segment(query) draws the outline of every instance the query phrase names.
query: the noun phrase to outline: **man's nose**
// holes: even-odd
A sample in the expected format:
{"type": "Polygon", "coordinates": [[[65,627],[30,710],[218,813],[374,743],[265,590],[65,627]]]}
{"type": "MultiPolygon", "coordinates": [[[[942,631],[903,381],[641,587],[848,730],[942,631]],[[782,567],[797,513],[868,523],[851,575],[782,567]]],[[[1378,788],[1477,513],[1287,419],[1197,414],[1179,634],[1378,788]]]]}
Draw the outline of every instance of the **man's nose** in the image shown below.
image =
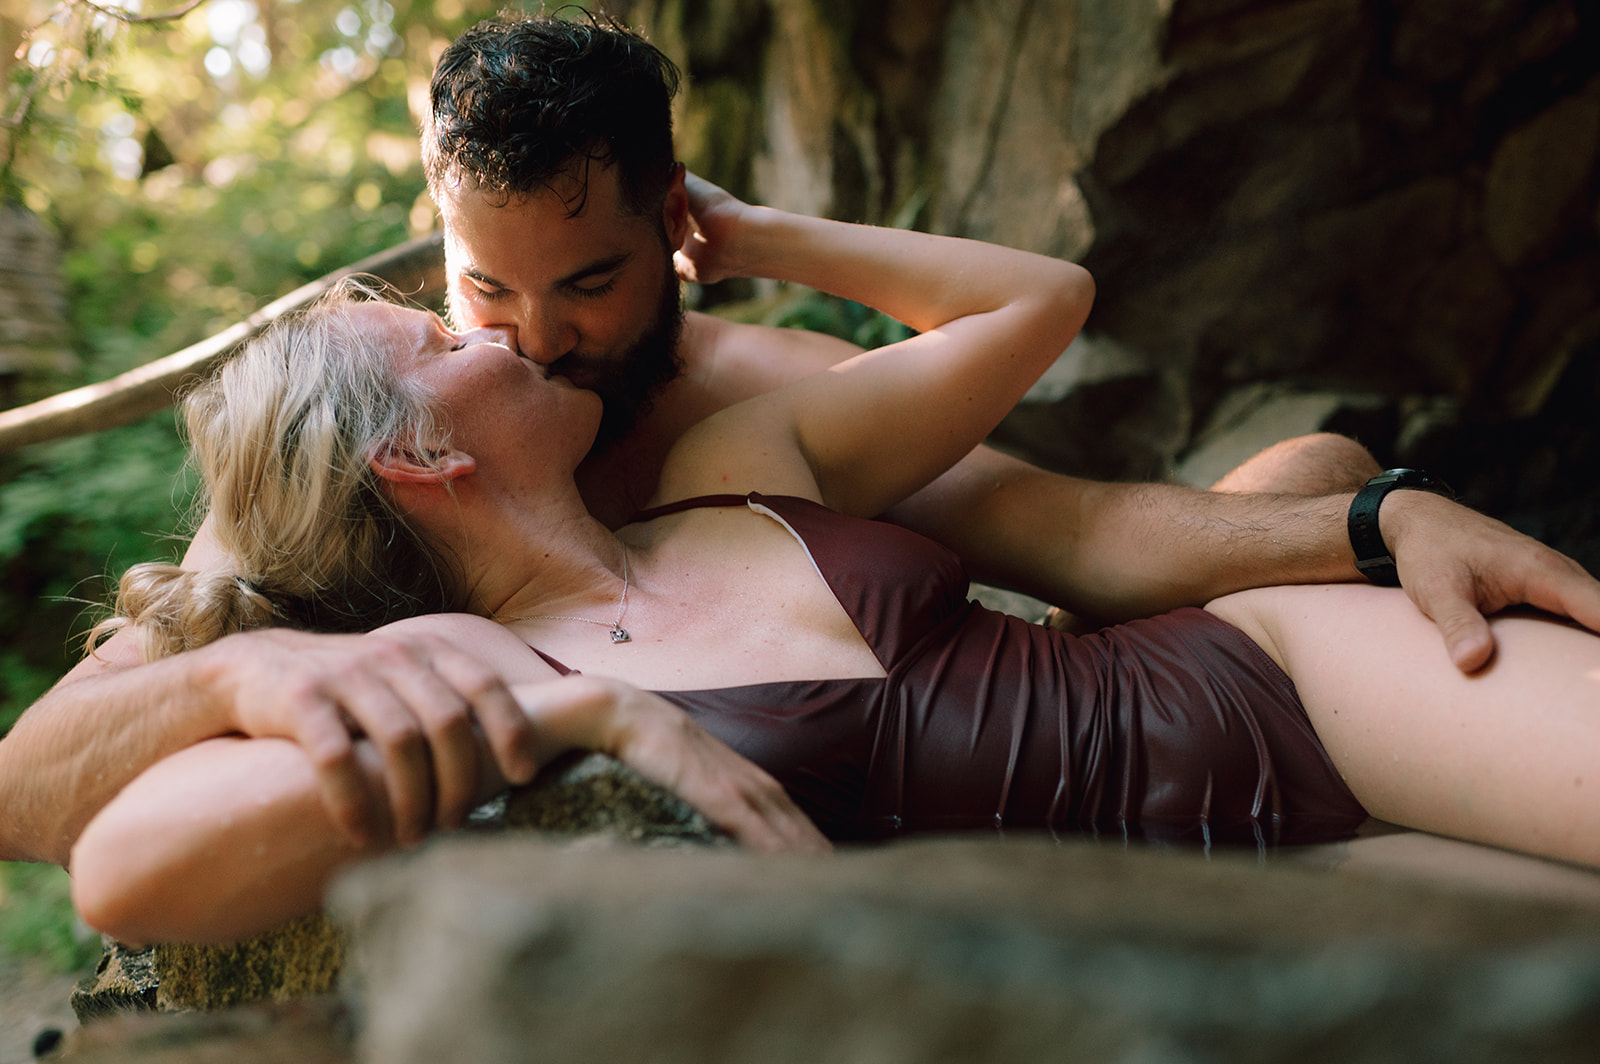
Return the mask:
{"type": "Polygon", "coordinates": [[[565,317],[535,303],[525,302],[519,309],[515,323],[515,340],[524,356],[542,364],[553,363],[574,350],[578,340],[578,332],[565,317]]]}

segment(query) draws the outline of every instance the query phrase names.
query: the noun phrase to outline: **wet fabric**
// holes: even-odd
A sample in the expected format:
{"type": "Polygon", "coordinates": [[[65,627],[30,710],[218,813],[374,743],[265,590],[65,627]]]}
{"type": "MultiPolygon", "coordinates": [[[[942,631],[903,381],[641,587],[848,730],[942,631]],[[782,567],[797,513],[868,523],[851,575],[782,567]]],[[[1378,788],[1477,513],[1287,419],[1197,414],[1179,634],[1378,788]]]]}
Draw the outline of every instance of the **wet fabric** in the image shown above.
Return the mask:
{"type": "Polygon", "coordinates": [[[944,547],[898,526],[846,517],[806,499],[755,494],[696,498],[646,512],[641,521],[696,507],[745,505],[784,524],[798,539],[886,672],[887,677],[768,683],[708,690],[659,692],[720,739],[773,774],[826,834],[838,840],[979,829],[1034,829],[1180,842],[1276,845],[1348,838],[1367,815],[1340,778],[1316,737],[1288,676],[1247,636],[1204,610],[1190,608],[1074,638],[967,601],[968,578],[959,559],[944,547]]]}

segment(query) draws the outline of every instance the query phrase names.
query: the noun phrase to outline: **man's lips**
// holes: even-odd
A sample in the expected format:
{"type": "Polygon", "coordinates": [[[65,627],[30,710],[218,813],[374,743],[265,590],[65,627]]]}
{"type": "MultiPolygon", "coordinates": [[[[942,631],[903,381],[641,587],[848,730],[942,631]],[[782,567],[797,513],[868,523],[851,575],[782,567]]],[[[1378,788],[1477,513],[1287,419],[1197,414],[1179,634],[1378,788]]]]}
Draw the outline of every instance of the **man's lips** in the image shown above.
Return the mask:
{"type": "Polygon", "coordinates": [[[604,375],[602,371],[581,361],[571,361],[570,355],[548,366],[549,377],[562,378],[580,389],[594,390],[594,385],[603,380],[604,375]]]}

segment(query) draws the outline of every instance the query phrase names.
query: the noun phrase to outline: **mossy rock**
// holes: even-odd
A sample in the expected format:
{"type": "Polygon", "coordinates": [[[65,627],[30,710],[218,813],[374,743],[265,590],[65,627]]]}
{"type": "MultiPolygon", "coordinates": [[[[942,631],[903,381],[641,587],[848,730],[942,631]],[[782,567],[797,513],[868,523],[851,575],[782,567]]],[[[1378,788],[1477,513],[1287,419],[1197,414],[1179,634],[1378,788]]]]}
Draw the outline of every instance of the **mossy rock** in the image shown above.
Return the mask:
{"type": "MultiPolygon", "coordinates": [[[[75,990],[71,1001],[81,1023],[136,1011],[212,1011],[261,1002],[284,1003],[327,993],[335,988],[343,963],[346,943],[343,931],[319,912],[237,943],[222,946],[167,943],[137,950],[109,939],[97,972],[75,990]]],[[[695,808],[616,761],[603,755],[577,753],[552,762],[535,781],[476,811],[468,825],[476,831],[531,831],[576,839],[609,838],[642,845],[731,844],[695,808]]]]}

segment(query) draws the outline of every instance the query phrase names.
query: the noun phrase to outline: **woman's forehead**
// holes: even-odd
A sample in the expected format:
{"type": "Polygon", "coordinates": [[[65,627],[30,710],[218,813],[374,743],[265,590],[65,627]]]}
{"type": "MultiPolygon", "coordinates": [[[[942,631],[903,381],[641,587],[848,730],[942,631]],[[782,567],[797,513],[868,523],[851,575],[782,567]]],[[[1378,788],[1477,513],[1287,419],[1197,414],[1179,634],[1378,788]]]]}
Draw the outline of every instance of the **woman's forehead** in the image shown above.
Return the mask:
{"type": "Polygon", "coordinates": [[[344,309],[348,321],[359,331],[373,338],[381,338],[398,345],[401,349],[415,351],[437,328],[438,317],[430,312],[377,300],[352,303],[344,309]]]}
{"type": "Polygon", "coordinates": [[[412,308],[404,307],[381,300],[374,299],[352,302],[343,309],[345,314],[354,322],[365,327],[385,329],[402,328],[412,317],[429,317],[426,312],[412,308]]]}

